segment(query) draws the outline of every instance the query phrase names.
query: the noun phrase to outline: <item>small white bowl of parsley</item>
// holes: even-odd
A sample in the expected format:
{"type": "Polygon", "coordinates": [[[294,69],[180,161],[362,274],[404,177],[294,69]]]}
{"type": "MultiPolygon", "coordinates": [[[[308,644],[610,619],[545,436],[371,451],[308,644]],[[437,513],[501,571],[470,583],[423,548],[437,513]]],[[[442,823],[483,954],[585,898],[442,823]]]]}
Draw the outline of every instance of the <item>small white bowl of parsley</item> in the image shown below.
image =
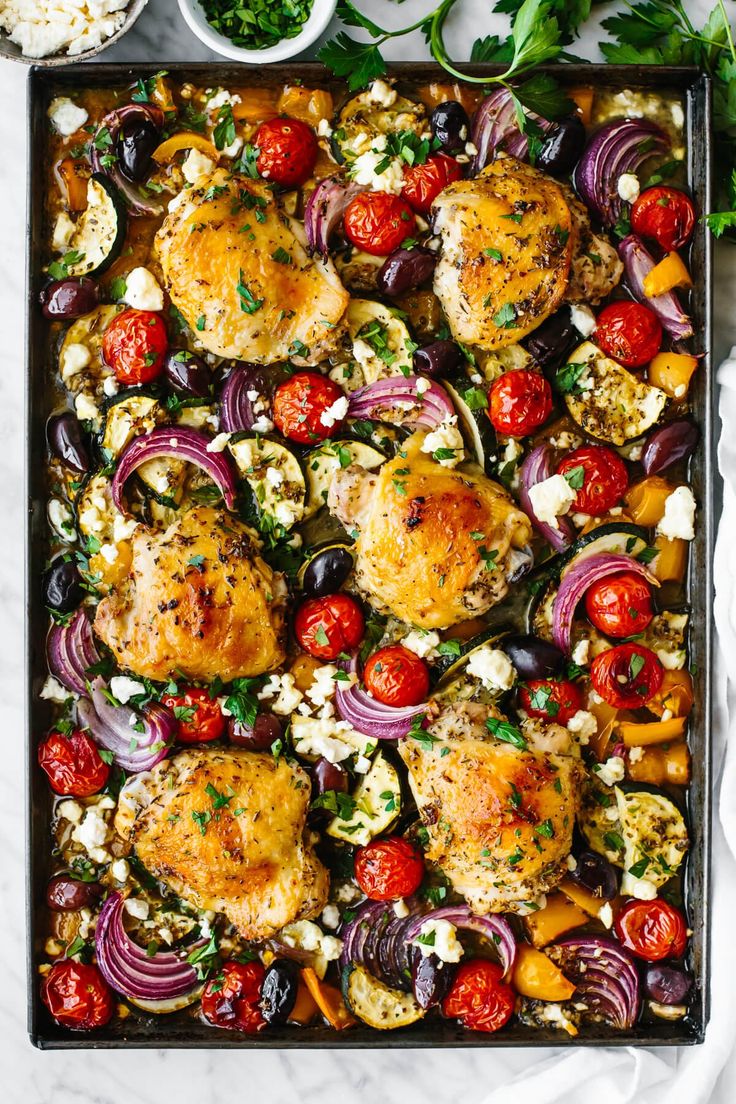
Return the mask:
{"type": "Polygon", "coordinates": [[[252,64],[282,61],[304,51],[325,31],[336,9],[336,0],[229,0],[178,0],[181,13],[193,33],[209,48],[230,59],[252,64]]]}

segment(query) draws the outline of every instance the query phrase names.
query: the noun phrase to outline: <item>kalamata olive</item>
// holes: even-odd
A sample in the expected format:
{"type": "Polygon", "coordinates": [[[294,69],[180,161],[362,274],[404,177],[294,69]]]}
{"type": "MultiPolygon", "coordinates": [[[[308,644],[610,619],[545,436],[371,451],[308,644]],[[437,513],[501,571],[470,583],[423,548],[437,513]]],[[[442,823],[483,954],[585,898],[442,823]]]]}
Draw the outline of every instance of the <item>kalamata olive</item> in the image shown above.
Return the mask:
{"type": "Polygon", "coordinates": [[[440,103],[434,109],[430,117],[430,127],[433,134],[437,139],[445,152],[456,152],[463,149],[470,136],[470,125],[468,116],[462,105],[458,101],[453,100],[440,103]]]}
{"type": "Polygon", "coordinates": [[[578,855],[576,868],[570,874],[571,879],[591,892],[605,900],[611,900],[617,895],[619,882],[616,868],[601,855],[587,849],[578,855]]]}
{"type": "Polygon", "coordinates": [[[325,758],[321,756],[312,767],[312,774],[318,795],[329,791],[346,792],[348,788],[348,774],[339,764],[334,764],[325,758]]]}
{"type": "Polygon", "coordinates": [[[123,129],[118,140],[118,150],[119,166],[124,175],[133,181],[141,181],[148,175],[151,164],[151,155],[161,141],[160,131],[151,121],[143,121],[123,129]]]}
{"type": "Polygon", "coordinates": [[[168,382],[176,391],[202,398],[208,397],[211,393],[212,385],[212,371],[203,358],[186,350],[170,351],[164,361],[164,373],[168,382]]]}
{"type": "Polygon", "coordinates": [[[55,911],[76,911],[82,908],[93,906],[102,894],[102,887],[96,882],[86,882],[61,874],[51,878],[46,888],[46,901],[49,908],[55,911]]]}
{"type": "Polygon", "coordinates": [[[440,339],[415,350],[413,360],[415,370],[432,378],[448,377],[458,370],[463,361],[463,353],[455,342],[445,339],[440,339]]]}
{"type": "Polygon", "coordinates": [[[412,959],[412,986],[415,998],[420,1006],[425,1009],[438,1005],[442,1001],[449,991],[455,971],[452,964],[444,963],[434,953],[427,956],[417,953],[412,959]]]}
{"type": "Polygon", "coordinates": [[[555,124],[543,140],[535,160],[536,167],[553,175],[562,175],[570,172],[581,156],[586,140],[585,129],[579,116],[572,115],[555,124]]]}
{"type": "Polygon", "coordinates": [[[91,466],[88,449],[85,441],[80,422],[72,411],[65,411],[49,418],[46,427],[47,443],[52,454],[62,461],[66,466],[79,473],[85,473],[90,470],[91,466]]]}
{"type": "Polygon", "coordinates": [[[698,427],[692,422],[686,419],[669,422],[655,429],[648,437],[641,456],[641,462],[647,475],[659,474],[677,462],[689,458],[697,445],[700,435],[698,427]]]}
{"type": "Polygon", "coordinates": [[[580,340],[580,335],[573,324],[569,306],[565,306],[545,320],[522,343],[543,370],[553,372],[566,361],[568,354],[580,340]]]}
{"type": "Polygon", "coordinates": [[[645,985],[647,993],[653,1000],[666,1005],[678,1005],[684,1002],[692,986],[692,979],[688,973],[680,968],[657,963],[653,963],[647,966],[645,977],[645,985]]]}
{"type": "Polygon", "coordinates": [[[265,751],[270,750],[274,742],[282,737],[282,728],[280,720],[273,713],[258,713],[252,727],[245,726],[234,718],[230,718],[228,724],[228,732],[230,743],[256,751],[265,751]]]}
{"type": "Polygon", "coordinates": [[[83,598],[83,590],[80,576],[75,560],[58,557],[51,565],[42,578],[42,587],[43,599],[46,606],[59,612],[65,614],[70,612],[77,608],[83,598]]]}
{"type": "Polygon", "coordinates": [[[516,635],[505,637],[501,643],[501,647],[508,657],[522,680],[546,678],[555,674],[560,670],[564,661],[564,655],[556,646],[533,635],[516,635]]]}
{"type": "Polygon", "coordinates": [[[391,296],[401,295],[425,283],[433,274],[437,259],[436,254],[425,247],[416,247],[411,249],[399,248],[389,255],[378,272],[377,279],[378,288],[384,295],[391,296]]]}
{"type": "Polygon", "coordinates": [[[353,557],[348,549],[336,546],[328,548],[314,556],[307,565],[304,572],[302,583],[304,593],[309,597],[323,597],[334,593],[339,590],[347,579],[354,566],[353,557]]]}
{"type": "Polygon", "coordinates": [[[41,290],[40,299],[43,313],[46,318],[53,320],[73,320],[87,314],[97,307],[99,299],[99,289],[97,283],[89,277],[68,277],[48,284],[41,290]]]}
{"type": "Polygon", "coordinates": [[[278,1024],[286,1022],[295,1005],[298,991],[299,967],[294,961],[287,959],[276,959],[267,970],[262,984],[260,1004],[263,1016],[267,1023],[278,1024]]]}

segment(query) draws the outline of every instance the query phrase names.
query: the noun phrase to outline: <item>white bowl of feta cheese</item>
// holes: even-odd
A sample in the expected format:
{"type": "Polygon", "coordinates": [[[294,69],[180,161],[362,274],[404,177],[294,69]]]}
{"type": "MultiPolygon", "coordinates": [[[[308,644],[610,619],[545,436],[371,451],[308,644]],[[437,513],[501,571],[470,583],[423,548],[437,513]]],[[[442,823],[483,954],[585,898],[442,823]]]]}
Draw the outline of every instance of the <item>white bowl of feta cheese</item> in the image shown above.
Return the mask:
{"type": "Polygon", "coordinates": [[[149,0],[0,0],[0,56],[23,63],[45,66],[58,66],[92,58],[121,38],[134,25],[149,0]]]}

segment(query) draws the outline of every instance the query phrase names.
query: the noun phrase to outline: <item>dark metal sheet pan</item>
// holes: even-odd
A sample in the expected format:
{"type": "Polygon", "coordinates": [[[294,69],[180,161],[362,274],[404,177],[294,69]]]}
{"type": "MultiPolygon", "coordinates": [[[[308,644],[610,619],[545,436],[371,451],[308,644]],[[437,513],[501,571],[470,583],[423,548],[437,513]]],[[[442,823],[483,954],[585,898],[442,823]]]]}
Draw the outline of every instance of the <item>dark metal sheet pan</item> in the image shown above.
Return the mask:
{"type": "MultiPolygon", "coordinates": [[[[695,286],[692,308],[695,328],[704,354],[692,397],[694,413],[704,435],[693,464],[692,483],[700,508],[698,533],[692,546],[687,596],[692,609],[690,653],[696,676],[696,698],[690,734],[694,774],[688,797],[692,844],[685,876],[689,916],[693,931],[691,964],[697,991],[687,1020],[639,1024],[627,1034],[590,1026],[576,1040],[555,1029],[543,1031],[516,1025],[496,1036],[466,1031],[437,1017],[397,1032],[378,1032],[363,1026],[341,1034],[322,1026],[310,1029],[277,1028],[255,1038],[214,1030],[185,1012],[164,1017],[132,1015],[90,1035],[74,1034],[55,1025],[39,999],[37,969],[44,943],[44,889],[49,873],[50,792],[34,762],[38,737],[50,723],[46,705],[37,696],[46,673],[44,646],[48,618],[39,596],[45,544],[45,420],[60,398],[49,382],[50,331],[36,305],[44,260],[44,204],[46,109],[53,96],[76,88],[122,84],[154,74],[162,65],[100,64],[30,69],[29,76],[27,312],[27,525],[26,580],[28,867],[27,896],[28,954],[28,1020],[31,1042],[44,1049],[125,1048],[318,1048],[515,1047],[620,1045],[659,1046],[691,1044],[703,1041],[709,1010],[709,874],[711,807],[710,733],[712,638],[712,565],[714,541],[713,487],[715,471],[715,413],[711,358],[711,242],[702,222],[697,226],[691,259],[695,286]]],[[[566,85],[589,83],[614,90],[645,88],[678,93],[685,99],[688,181],[700,211],[710,210],[711,134],[709,80],[693,67],[669,67],[568,65],[554,71],[566,85]]],[[[294,66],[246,68],[226,63],[164,65],[173,75],[209,85],[278,84],[294,80],[294,66]]],[[[432,62],[392,65],[391,73],[410,84],[447,80],[447,74],[432,62]]],[[[306,83],[336,84],[319,64],[298,63],[298,76],[306,83]]],[[[471,65],[466,69],[480,75],[495,72],[491,66],[471,65]]]]}

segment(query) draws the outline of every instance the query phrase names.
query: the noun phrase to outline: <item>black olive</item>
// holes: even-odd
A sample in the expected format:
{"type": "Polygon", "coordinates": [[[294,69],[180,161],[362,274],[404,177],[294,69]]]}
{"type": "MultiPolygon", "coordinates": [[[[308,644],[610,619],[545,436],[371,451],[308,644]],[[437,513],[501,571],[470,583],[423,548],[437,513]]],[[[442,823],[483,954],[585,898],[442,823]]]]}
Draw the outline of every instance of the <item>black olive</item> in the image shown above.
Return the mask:
{"type": "Polygon", "coordinates": [[[559,671],[564,661],[564,655],[556,646],[533,635],[516,635],[503,638],[501,645],[517,672],[519,677],[524,680],[550,677],[559,671]]]}
{"type": "Polygon", "coordinates": [[[415,370],[432,378],[450,377],[458,370],[464,359],[461,349],[455,342],[445,339],[440,339],[417,349],[414,353],[413,360],[415,370]]]}
{"type": "Polygon", "coordinates": [[[63,614],[70,613],[79,606],[83,596],[82,582],[75,560],[57,557],[45,573],[42,580],[42,587],[43,599],[46,606],[63,614]]]}
{"type": "Polygon", "coordinates": [[[422,247],[416,247],[411,249],[399,248],[387,257],[377,275],[377,285],[382,294],[389,296],[398,296],[416,288],[427,281],[432,275],[438,258],[433,251],[422,247]]]}
{"type": "Polygon", "coordinates": [[[596,852],[587,850],[576,857],[577,866],[570,874],[571,879],[591,892],[605,900],[611,900],[617,895],[619,879],[616,869],[601,855],[596,852]]]}
{"type": "Polygon", "coordinates": [[[347,579],[353,568],[354,563],[352,555],[346,548],[340,547],[328,548],[314,556],[307,565],[304,572],[302,583],[304,593],[309,597],[323,597],[337,592],[347,579]]]}
{"type": "Polygon", "coordinates": [[[692,978],[683,970],[677,967],[656,963],[652,963],[646,967],[645,982],[646,991],[651,998],[661,1004],[670,1005],[678,1005],[684,1002],[692,986],[692,978]]]}
{"type": "Polygon", "coordinates": [[[321,756],[310,770],[313,778],[318,795],[329,791],[346,792],[348,788],[348,774],[339,764],[334,764],[321,756]]]}
{"type": "Polygon", "coordinates": [[[46,900],[48,907],[54,911],[77,911],[85,907],[92,907],[102,894],[103,890],[99,883],[81,881],[66,875],[56,875],[49,880],[46,892],[46,900]]]}
{"type": "Polygon", "coordinates": [[[256,751],[265,751],[270,750],[274,742],[282,737],[282,727],[278,717],[270,713],[258,713],[252,726],[245,725],[234,718],[230,718],[228,725],[228,732],[230,743],[256,751]]]}
{"type": "Polygon", "coordinates": [[[161,141],[159,129],[150,121],[144,121],[129,126],[123,129],[118,139],[118,148],[119,166],[124,175],[133,181],[141,181],[148,175],[151,164],[151,155],[161,141]]]}
{"type": "Polygon", "coordinates": [[[80,422],[72,412],[66,411],[49,418],[46,428],[47,441],[50,451],[68,467],[79,473],[85,473],[89,471],[91,466],[88,450],[83,435],[80,422]]]}
{"type": "Polygon", "coordinates": [[[565,362],[568,354],[580,340],[580,334],[573,324],[570,308],[565,306],[552,315],[539,325],[522,343],[542,369],[548,373],[553,372],[565,362]]]}
{"type": "Polygon", "coordinates": [[[89,277],[69,277],[48,283],[41,292],[40,299],[44,316],[52,320],[71,320],[76,319],[94,310],[99,300],[99,289],[97,283],[89,277]]]}
{"type": "Polygon", "coordinates": [[[443,963],[434,953],[427,956],[417,953],[412,959],[412,986],[415,998],[420,1006],[425,1009],[438,1005],[448,993],[451,986],[455,971],[453,964],[443,963]]]}
{"type": "Polygon", "coordinates": [[[203,358],[186,350],[170,351],[164,360],[164,374],[168,382],[176,391],[188,394],[196,397],[205,398],[211,394],[212,386],[212,371],[203,358]]]}
{"type": "Polygon", "coordinates": [[[543,140],[535,160],[536,167],[553,175],[566,175],[572,170],[582,154],[586,139],[583,123],[577,115],[572,115],[554,125],[543,140]]]}
{"type": "Polygon", "coordinates": [[[433,134],[437,139],[445,152],[457,152],[464,149],[466,143],[470,138],[470,125],[468,116],[462,105],[456,100],[439,103],[434,109],[430,118],[430,127],[433,134]]]}
{"type": "Polygon", "coordinates": [[[267,1023],[278,1024],[286,1022],[295,1005],[298,991],[299,968],[295,962],[287,959],[276,959],[267,970],[262,984],[260,1004],[263,1016],[267,1023]]]}

